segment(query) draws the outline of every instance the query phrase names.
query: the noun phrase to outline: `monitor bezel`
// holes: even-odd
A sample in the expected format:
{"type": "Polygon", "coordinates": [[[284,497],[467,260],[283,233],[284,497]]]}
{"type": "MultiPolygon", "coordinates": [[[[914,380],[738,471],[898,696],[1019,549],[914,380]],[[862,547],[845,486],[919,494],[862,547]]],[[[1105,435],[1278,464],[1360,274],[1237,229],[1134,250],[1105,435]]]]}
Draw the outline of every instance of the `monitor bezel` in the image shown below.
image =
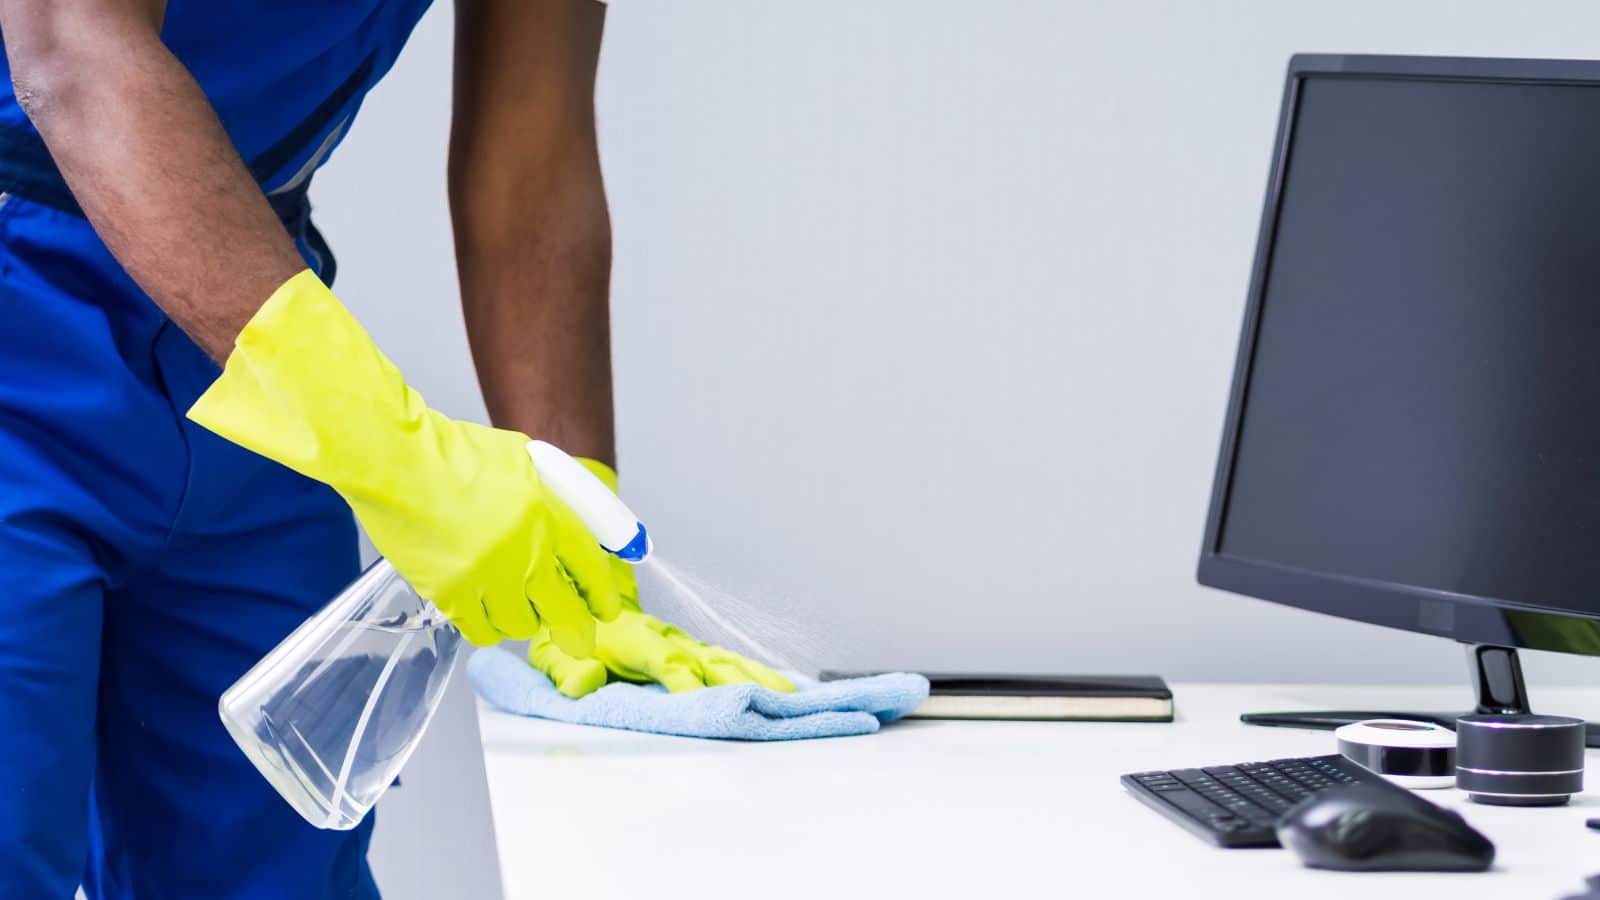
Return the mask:
{"type": "Polygon", "coordinates": [[[1600,613],[1591,615],[1516,602],[1304,569],[1270,562],[1223,555],[1219,550],[1246,392],[1255,352],[1261,310],[1278,225],[1283,187],[1301,89],[1308,78],[1382,78],[1519,83],[1600,85],[1600,61],[1311,54],[1297,54],[1289,61],[1219,454],[1197,574],[1200,584],[1288,606],[1368,623],[1476,643],[1600,656],[1600,613]]]}

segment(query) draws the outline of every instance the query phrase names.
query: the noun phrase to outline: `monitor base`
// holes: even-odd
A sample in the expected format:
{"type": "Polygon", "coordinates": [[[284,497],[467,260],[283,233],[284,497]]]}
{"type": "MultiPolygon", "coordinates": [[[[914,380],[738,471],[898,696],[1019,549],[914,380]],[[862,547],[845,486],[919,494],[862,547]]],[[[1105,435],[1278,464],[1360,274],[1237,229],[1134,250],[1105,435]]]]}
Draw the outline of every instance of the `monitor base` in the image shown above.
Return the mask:
{"type": "MultiPolygon", "coordinates": [[[[1474,678],[1478,701],[1475,713],[1526,713],[1531,711],[1519,659],[1515,648],[1469,644],[1466,648],[1469,668],[1474,678]]],[[[1334,711],[1245,713],[1240,718],[1245,723],[1264,726],[1332,730],[1349,723],[1376,718],[1396,718],[1434,722],[1453,729],[1457,717],[1469,712],[1365,711],[1338,710],[1334,711]]],[[[1589,722],[1586,727],[1586,746],[1600,749],[1600,724],[1589,722]]]]}

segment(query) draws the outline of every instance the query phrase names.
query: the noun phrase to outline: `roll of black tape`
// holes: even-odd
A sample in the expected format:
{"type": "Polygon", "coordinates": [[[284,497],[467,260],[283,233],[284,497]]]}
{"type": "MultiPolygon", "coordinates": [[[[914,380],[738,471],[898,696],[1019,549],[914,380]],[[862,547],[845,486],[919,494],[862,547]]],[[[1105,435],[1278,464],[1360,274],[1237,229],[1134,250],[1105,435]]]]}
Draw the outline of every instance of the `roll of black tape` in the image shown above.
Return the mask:
{"type": "Polygon", "coordinates": [[[1565,804],[1573,793],[1582,791],[1584,762],[1585,720],[1570,717],[1523,714],[1474,714],[1457,719],[1457,786],[1476,802],[1495,805],[1544,806],[1565,804]]]}

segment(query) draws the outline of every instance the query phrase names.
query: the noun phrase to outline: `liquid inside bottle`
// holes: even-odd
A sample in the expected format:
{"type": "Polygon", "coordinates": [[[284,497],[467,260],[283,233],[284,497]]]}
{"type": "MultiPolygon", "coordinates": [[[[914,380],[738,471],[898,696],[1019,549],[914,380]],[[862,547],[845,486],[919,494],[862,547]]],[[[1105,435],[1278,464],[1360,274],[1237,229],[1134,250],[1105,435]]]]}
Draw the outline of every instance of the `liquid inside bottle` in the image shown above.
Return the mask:
{"type": "Polygon", "coordinates": [[[446,688],[462,643],[459,633],[385,561],[380,559],[315,616],[308,620],[223,694],[218,710],[229,733],[258,770],[307,821],[320,828],[347,830],[356,826],[395,779],[420,740],[446,688]]]}

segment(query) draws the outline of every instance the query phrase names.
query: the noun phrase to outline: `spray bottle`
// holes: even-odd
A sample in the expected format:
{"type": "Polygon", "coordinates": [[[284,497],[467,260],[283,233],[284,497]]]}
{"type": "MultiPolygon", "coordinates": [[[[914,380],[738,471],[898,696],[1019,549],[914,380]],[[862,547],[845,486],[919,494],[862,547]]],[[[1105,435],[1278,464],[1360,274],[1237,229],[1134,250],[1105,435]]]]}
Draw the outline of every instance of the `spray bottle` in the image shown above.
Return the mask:
{"type": "MultiPolygon", "coordinates": [[[[396,778],[423,735],[443,695],[463,642],[459,633],[430,602],[423,599],[381,558],[221,695],[219,714],[230,735],[271,785],[314,827],[347,830],[356,826],[396,778]]],[[[643,561],[653,549],[645,526],[599,479],[561,450],[540,440],[526,446],[543,483],[574,511],[606,550],[634,564],[643,561]]]]}

